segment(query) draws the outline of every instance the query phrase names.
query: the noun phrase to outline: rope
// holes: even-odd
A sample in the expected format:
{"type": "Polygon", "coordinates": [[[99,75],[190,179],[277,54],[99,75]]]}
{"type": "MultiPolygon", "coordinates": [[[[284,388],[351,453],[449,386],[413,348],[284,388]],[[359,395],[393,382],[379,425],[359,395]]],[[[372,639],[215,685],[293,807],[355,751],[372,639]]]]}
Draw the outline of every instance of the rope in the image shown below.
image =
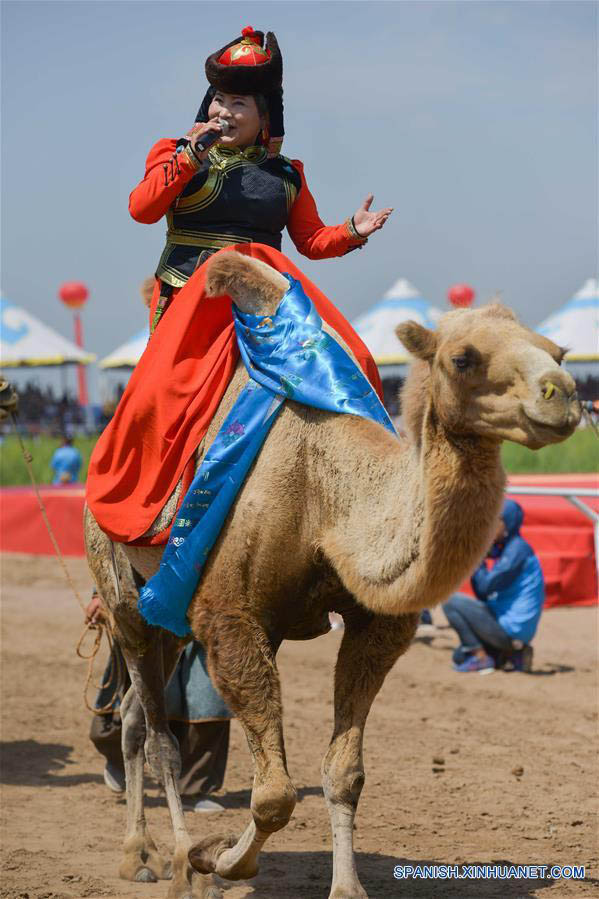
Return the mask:
{"type": "MultiPolygon", "coordinates": [[[[115,675],[110,677],[108,682],[101,685],[99,689],[107,687],[115,680],[115,697],[125,685],[125,675],[123,661],[119,653],[115,651],[115,642],[111,624],[108,620],[95,622],[87,621],[76,646],[76,653],[78,657],[88,662],[87,671],[83,694],[84,703],[87,709],[97,715],[105,714],[113,708],[114,699],[105,706],[98,708],[91,706],[88,699],[88,691],[93,678],[94,664],[102,643],[102,639],[105,633],[111,655],[115,660],[115,675]],[[83,647],[87,634],[92,630],[96,632],[90,654],[84,654],[83,647]]],[[[14,412],[9,410],[12,423],[46,528],[66,581],[80,606],[82,612],[86,615],[86,606],[69,572],[49,520],[32,468],[33,457],[25,447],[18,429],[14,412]]],[[[118,585],[118,577],[114,571],[118,585]]],[[[114,561],[114,546],[112,546],[113,554],[114,561]]]]}
{"type": "Polygon", "coordinates": [[[116,651],[114,637],[108,622],[104,625],[100,622],[94,625],[90,622],[84,628],[76,647],[76,653],[79,658],[88,661],[87,671],[83,694],[84,702],[88,710],[94,714],[101,715],[113,711],[116,697],[122,698],[126,677],[126,671],[121,653],[116,651]],[[92,682],[94,661],[99,651],[104,631],[107,638],[111,657],[114,661],[114,666],[111,670],[107,681],[92,685],[98,690],[106,689],[114,684],[113,697],[104,705],[99,707],[90,705],[88,698],[89,687],[92,682]],[[96,631],[92,648],[89,654],[84,654],[83,647],[86,636],[92,630],[96,631]]]}
{"type": "Polygon", "coordinates": [[[597,414],[597,409],[596,404],[591,401],[582,401],[582,413],[587,423],[592,429],[598,439],[599,439],[599,427],[593,416],[593,413],[597,414]]]}

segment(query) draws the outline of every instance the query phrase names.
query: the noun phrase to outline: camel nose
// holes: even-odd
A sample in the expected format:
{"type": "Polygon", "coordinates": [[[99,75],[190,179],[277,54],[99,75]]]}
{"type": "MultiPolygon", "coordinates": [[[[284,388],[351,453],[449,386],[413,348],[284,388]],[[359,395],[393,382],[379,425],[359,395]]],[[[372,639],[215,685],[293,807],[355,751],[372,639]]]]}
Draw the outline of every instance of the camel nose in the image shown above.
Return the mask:
{"type": "Polygon", "coordinates": [[[540,399],[537,408],[542,414],[547,424],[553,424],[557,426],[568,426],[575,427],[579,422],[581,415],[581,409],[576,390],[576,383],[570,374],[562,369],[555,369],[547,372],[539,378],[540,399]]]}
{"type": "Polygon", "coordinates": [[[566,371],[562,369],[550,371],[542,375],[539,379],[539,386],[543,399],[549,401],[558,401],[562,403],[565,401],[573,401],[577,399],[576,392],[576,383],[570,374],[566,371]]]}

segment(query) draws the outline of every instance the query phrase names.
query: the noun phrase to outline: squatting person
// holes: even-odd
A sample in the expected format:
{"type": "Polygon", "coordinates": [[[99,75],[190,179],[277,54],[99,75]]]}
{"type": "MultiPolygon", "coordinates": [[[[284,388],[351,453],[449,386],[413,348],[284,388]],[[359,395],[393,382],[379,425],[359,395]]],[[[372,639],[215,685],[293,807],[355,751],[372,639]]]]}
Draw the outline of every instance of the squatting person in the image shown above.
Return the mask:
{"type": "Polygon", "coordinates": [[[499,667],[509,667],[519,671],[530,671],[533,651],[530,645],[538,626],[545,599],[544,579],[539,561],[532,548],[519,534],[523,519],[523,509],[517,502],[507,499],[504,504],[495,538],[487,557],[493,561],[490,568],[484,560],[472,576],[471,583],[476,599],[460,593],[453,594],[442,607],[448,621],[460,638],[460,645],[454,653],[454,667],[457,671],[488,673],[499,667]]]}

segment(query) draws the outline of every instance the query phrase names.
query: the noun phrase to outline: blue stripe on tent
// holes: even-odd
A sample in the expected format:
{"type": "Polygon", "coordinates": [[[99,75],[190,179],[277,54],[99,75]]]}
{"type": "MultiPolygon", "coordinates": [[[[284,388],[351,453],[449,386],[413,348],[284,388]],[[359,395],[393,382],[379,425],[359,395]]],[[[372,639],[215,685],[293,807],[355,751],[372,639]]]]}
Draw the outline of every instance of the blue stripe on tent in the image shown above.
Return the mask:
{"type": "Polygon", "coordinates": [[[0,334],[1,340],[7,344],[11,345],[15,344],[30,332],[30,328],[26,323],[22,323],[19,328],[14,328],[4,321],[4,313],[13,308],[19,308],[17,306],[0,296],[0,323],[1,321],[0,334]]]}

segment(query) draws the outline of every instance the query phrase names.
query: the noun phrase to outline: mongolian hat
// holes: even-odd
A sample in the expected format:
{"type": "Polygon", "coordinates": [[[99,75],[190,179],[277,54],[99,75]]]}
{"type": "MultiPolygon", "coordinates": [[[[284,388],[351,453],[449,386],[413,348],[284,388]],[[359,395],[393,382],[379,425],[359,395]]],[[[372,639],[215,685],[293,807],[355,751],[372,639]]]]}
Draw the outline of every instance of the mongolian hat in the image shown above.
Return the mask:
{"type": "Polygon", "coordinates": [[[206,74],[210,84],[196,117],[195,122],[207,122],[209,118],[208,111],[213,98],[217,90],[227,93],[238,94],[262,94],[265,98],[269,115],[269,132],[264,142],[267,147],[269,156],[276,156],[280,151],[284,134],[284,119],[282,77],[282,58],[275,34],[268,32],[266,38],[266,48],[263,47],[263,34],[248,26],[242,30],[242,36],[210,56],[206,62],[206,74]]]}
{"type": "Polygon", "coordinates": [[[274,33],[268,31],[264,45],[264,33],[254,30],[252,26],[247,26],[242,30],[242,35],[208,57],[205,66],[206,77],[213,88],[231,94],[262,94],[267,95],[280,89],[282,85],[282,59],[279,47],[274,33]]]}

